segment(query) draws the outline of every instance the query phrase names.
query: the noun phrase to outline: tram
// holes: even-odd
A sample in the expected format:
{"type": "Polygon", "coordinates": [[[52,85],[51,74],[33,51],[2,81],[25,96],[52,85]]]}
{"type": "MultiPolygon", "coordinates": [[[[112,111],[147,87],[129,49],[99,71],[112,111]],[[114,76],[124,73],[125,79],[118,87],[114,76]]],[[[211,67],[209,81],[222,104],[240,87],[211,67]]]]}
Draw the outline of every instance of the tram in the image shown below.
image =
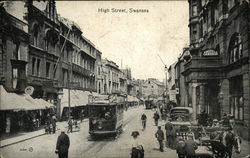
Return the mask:
{"type": "Polygon", "coordinates": [[[87,107],[89,115],[89,133],[92,137],[99,136],[109,136],[118,134],[121,131],[123,123],[124,103],[123,101],[116,99],[109,97],[111,96],[105,95],[100,95],[98,96],[92,96],[92,98],[87,105],[87,107]]]}

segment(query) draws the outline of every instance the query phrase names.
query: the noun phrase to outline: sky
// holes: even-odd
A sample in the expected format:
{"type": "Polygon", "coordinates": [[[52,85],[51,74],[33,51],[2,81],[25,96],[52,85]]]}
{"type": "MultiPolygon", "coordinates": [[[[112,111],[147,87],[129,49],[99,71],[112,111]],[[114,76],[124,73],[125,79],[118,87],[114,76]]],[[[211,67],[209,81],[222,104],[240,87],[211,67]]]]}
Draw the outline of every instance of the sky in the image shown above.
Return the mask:
{"type": "Polygon", "coordinates": [[[56,5],[58,14],[75,22],[81,27],[84,36],[92,42],[102,53],[102,58],[107,58],[117,63],[120,68],[131,68],[133,78],[139,79],[154,78],[158,78],[161,82],[165,77],[164,66],[159,57],[159,55],[167,66],[168,66],[174,63],[182,52],[183,47],[189,43],[188,14],[188,1],[111,1],[107,2],[97,1],[56,1],[56,5]],[[149,12],[139,13],[129,13],[130,8],[137,9],[145,9],[149,12]],[[112,8],[117,9],[125,9],[126,13],[116,12],[112,12],[112,8]],[[97,10],[100,9],[109,9],[110,12],[104,13],[97,10]]]}

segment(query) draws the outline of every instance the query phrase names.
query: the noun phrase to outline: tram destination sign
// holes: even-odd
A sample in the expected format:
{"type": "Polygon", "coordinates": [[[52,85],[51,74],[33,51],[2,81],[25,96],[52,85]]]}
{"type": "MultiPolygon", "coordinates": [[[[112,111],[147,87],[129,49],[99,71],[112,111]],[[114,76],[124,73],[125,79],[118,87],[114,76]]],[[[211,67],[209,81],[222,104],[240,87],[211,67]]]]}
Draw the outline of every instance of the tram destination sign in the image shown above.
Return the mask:
{"type": "Polygon", "coordinates": [[[204,57],[217,56],[219,56],[219,53],[216,51],[212,49],[208,49],[210,50],[204,50],[202,54],[204,57]]]}

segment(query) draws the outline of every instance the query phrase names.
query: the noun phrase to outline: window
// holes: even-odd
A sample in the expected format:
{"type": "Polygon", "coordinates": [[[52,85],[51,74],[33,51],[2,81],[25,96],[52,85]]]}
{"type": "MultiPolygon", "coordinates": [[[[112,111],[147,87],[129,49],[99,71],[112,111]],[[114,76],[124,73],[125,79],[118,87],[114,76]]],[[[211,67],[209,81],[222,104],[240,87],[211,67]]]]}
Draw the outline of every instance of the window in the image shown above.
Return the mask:
{"type": "Polygon", "coordinates": [[[56,64],[54,64],[53,69],[53,78],[56,78],[56,70],[55,67],[56,69],[56,64]]]}
{"type": "Polygon", "coordinates": [[[100,75],[100,67],[98,67],[98,75],[100,75]]]}
{"type": "Polygon", "coordinates": [[[40,59],[37,59],[37,76],[40,76],[40,59]]]}
{"type": "Polygon", "coordinates": [[[233,35],[230,41],[229,46],[229,63],[233,63],[237,61],[242,58],[243,58],[243,54],[242,45],[241,36],[237,33],[233,35]]]}
{"type": "Polygon", "coordinates": [[[38,32],[38,27],[36,24],[33,28],[33,45],[37,47],[38,47],[38,41],[39,43],[38,34],[39,30],[38,32]]]}
{"type": "Polygon", "coordinates": [[[219,10],[218,1],[215,1],[214,8],[214,15],[215,25],[218,21],[219,19],[219,10]]]}
{"type": "Polygon", "coordinates": [[[12,86],[15,90],[17,88],[18,76],[18,69],[17,68],[13,68],[12,71],[12,86]]]}
{"type": "Polygon", "coordinates": [[[20,44],[19,42],[14,42],[13,45],[13,55],[12,53],[13,59],[18,60],[20,59],[20,46],[19,48],[20,44]]]}
{"type": "Polygon", "coordinates": [[[192,16],[197,16],[197,5],[195,4],[196,5],[192,5],[192,16]]]}
{"type": "Polygon", "coordinates": [[[229,11],[231,9],[235,6],[239,4],[239,0],[228,0],[228,5],[229,11]]]}
{"type": "Polygon", "coordinates": [[[33,57],[32,60],[32,75],[35,75],[35,66],[36,58],[33,57]]]}
{"type": "Polygon", "coordinates": [[[244,118],[244,110],[243,105],[244,107],[243,90],[243,77],[241,76],[236,76],[238,77],[234,77],[229,80],[229,84],[230,100],[230,114],[232,114],[235,118],[235,119],[239,120],[243,120],[244,118]]]}
{"type": "Polygon", "coordinates": [[[50,76],[50,63],[48,62],[46,62],[46,77],[49,78],[50,76]]]}

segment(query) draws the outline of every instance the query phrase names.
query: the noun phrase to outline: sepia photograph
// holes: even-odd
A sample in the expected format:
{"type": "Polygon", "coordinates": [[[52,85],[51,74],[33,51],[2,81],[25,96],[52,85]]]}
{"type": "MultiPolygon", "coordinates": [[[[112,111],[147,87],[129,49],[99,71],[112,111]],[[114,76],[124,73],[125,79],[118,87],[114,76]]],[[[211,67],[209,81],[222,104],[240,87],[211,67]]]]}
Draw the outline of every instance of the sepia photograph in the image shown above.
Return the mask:
{"type": "Polygon", "coordinates": [[[0,158],[186,158],[250,158],[250,0],[167,0],[91,1],[80,0],[76,1],[64,0],[7,0],[0,2],[0,158]]]}

